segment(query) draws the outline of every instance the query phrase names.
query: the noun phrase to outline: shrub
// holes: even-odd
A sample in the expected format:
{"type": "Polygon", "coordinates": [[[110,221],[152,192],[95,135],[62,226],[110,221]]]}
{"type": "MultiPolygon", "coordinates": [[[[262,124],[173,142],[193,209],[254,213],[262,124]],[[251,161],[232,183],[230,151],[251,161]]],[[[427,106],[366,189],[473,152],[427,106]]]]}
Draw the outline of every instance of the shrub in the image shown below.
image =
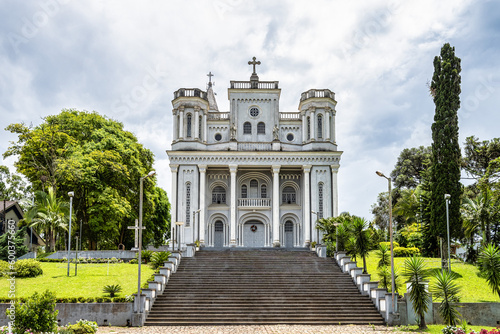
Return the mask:
{"type": "Polygon", "coordinates": [[[169,257],[172,254],[168,251],[166,252],[155,252],[152,257],[151,259],[150,266],[154,269],[156,269],[164,266],[164,262],[167,262],[169,257]]]}
{"type": "Polygon", "coordinates": [[[85,301],[87,303],[93,303],[95,302],[95,298],[93,297],[87,297],[85,301]]]}
{"type": "MultiPolygon", "coordinates": [[[[386,245],[390,251],[390,242],[381,242],[378,244],[382,245],[386,245]]],[[[394,241],[393,242],[393,246],[394,248],[399,247],[400,247],[399,243],[394,241]]]]}
{"type": "Polygon", "coordinates": [[[109,294],[111,298],[116,296],[114,295],[122,291],[122,287],[118,284],[114,285],[108,285],[104,286],[103,291],[105,293],[109,294]]]}
{"type": "Polygon", "coordinates": [[[103,301],[103,297],[96,297],[95,300],[95,302],[100,303],[104,302],[103,301]]]}
{"type": "Polygon", "coordinates": [[[26,259],[22,260],[17,260],[14,266],[14,271],[17,272],[16,277],[35,277],[43,274],[43,271],[41,267],[39,262],[33,259],[26,259]]]}
{"type": "Polygon", "coordinates": [[[1,277],[8,274],[5,274],[11,271],[10,268],[9,263],[6,261],[0,260],[0,277],[1,277]]]}
{"type": "MultiPolygon", "coordinates": [[[[56,298],[54,293],[47,290],[42,294],[35,292],[32,296],[28,298],[27,302],[23,304],[16,302],[14,306],[15,313],[14,326],[16,330],[16,334],[25,333],[26,330],[30,329],[35,332],[57,332],[57,318],[58,312],[55,308],[56,304],[56,298]]],[[[10,315],[9,310],[5,314],[10,315]]]]}
{"type": "Polygon", "coordinates": [[[397,257],[410,257],[414,255],[418,255],[420,254],[420,250],[418,248],[414,247],[409,248],[401,247],[395,247],[394,250],[394,256],[397,257]]]}
{"type": "MultiPolygon", "coordinates": [[[[149,250],[143,250],[141,253],[141,261],[142,259],[143,263],[147,263],[146,264],[150,262],[154,254],[154,252],[149,250]]],[[[138,254],[137,253],[136,258],[138,258],[138,254]]]]}
{"type": "Polygon", "coordinates": [[[138,264],[138,260],[137,259],[133,259],[129,261],[129,264],[138,264]]]}
{"type": "Polygon", "coordinates": [[[72,332],[70,333],[77,334],[95,334],[97,331],[98,327],[96,322],[84,320],[79,320],[76,324],[72,325],[68,324],[69,325],[65,328],[70,331],[72,332]]]}
{"type": "Polygon", "coordinates": [[[77,299],[78,303],[85,303],[86,302],[86,298],[84,297],[78,297],[77,299]]]}
{"type": "Polygon", "coordinates": [[[111,300],[115,303],[119,303],[128,302],[127,298],[125,297],[116,297],[111,300]]]}

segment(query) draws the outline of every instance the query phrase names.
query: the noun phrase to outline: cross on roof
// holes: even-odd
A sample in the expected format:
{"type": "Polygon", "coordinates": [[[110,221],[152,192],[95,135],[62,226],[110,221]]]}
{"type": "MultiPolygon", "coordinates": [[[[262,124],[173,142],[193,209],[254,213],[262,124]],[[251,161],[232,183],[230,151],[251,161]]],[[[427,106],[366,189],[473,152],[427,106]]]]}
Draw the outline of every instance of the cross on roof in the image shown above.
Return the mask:
{"type": "Polygon", "coordinates": [[[252,57],[253,61],[249,61],[248,63],[249,65],[253,65],[253,71],[252,75],[256,75],[256,65],[260,65],[261,63],[260,61],[256,61],[256,57],[252,57]]]}
{"type": "Polygon", "coordinates": [[[215,75],[211,73],[211,70],[208,75],[207,73],[207,75],[209,78],[209,83],[211,83],[211,77],[215,75]]]}

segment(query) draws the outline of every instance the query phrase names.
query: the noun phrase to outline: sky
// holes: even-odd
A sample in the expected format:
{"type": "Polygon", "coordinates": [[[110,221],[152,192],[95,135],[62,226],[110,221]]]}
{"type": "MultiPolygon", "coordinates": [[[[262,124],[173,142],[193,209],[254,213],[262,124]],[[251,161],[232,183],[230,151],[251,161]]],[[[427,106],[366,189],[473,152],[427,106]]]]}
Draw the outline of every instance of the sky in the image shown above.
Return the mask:
{"type": "MultiPolygon", "coordinates": [[[[254,56],[262,62],[257,71],[261,81],[279,81],[281,90],[280,111],[289,112],[297,111],[301,93],[310,89],[329,89],[335,92],[337,101],[336,134],[338,149],[343,151],[339,173],[339,209],[372,220],[371,207],[379,193],[387,190],[387,181],[374,174],[377,169],[389,176],[403,148],[430,145],[434,106],[428,87],[433,73],[433,60],[445,42],[454,46],[462,66],[461,107],[459,111],[460,143],[464,143],[466,137],[474,135],[483,141],[500,136],[500,1],[458,0],[381,1],[287,0],[263,1],[224,0],[204,1],[47,0],[33,1],[3,0],[0,5],[0,153],[4,152],[17,137],[4,130],[9,123],[41,124],[44,116],[57,114],[64,108],[94,111],[123,123],[125,129],[135,134],[140,143],[154,152],[158,183],[170,196],[171,176],[166,150],[171,148],[173,92],[180,88],[206,88],[208,71],[213,72],[219,110],[230,111],[226,93],[230,80],[249,80],[252,70],[248,63],[254,56]]],[[[12,169],[16,157],[0,161],[12,169]]]]}

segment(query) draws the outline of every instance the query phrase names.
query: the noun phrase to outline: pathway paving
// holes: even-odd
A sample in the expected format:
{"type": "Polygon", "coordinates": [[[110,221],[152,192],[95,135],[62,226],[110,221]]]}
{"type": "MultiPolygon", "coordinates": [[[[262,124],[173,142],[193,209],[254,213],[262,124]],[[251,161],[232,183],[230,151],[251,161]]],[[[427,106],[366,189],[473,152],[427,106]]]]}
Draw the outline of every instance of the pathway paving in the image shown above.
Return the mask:
{"type": "MultiPolygon", "coordinates": [[[[116,327],[100,327],[96,334],[227,334],[319,334],[369,334],[394,333],[394,327],[376,326],[361,326],[355,325],[337,326],[327,325],[329,326],[283,325],[256,325],[254,326],[188,326],[146,327],[138,328],[116,327]]],[[[411,334],[407,332],[395,332],[399,334],[411,334]]]]}

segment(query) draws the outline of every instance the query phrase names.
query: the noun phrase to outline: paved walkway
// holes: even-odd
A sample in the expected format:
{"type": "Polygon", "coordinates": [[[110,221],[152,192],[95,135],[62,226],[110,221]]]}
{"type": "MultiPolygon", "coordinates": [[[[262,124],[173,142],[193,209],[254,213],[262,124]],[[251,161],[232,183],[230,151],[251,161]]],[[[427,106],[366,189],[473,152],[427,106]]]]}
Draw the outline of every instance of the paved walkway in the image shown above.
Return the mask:
{"type": "MultiPolygon", "coordinates": [[[[361,334],[365,333],[376,334],[394,332],[395,327],[373,326],[356,326],[352,325],[340,326],[328,326],[280,325],[257,325],[253,326],[185,326],[149,327],[136,328],[118,327],[100,327],[97,334],[109,334],[113,333],[118,334],[190,334],[281,334],[328,334],[332,333],[337,334],[361,334]]],[[[396,332],[400,334],[411,334],[404,332],[396,332]]]]}

